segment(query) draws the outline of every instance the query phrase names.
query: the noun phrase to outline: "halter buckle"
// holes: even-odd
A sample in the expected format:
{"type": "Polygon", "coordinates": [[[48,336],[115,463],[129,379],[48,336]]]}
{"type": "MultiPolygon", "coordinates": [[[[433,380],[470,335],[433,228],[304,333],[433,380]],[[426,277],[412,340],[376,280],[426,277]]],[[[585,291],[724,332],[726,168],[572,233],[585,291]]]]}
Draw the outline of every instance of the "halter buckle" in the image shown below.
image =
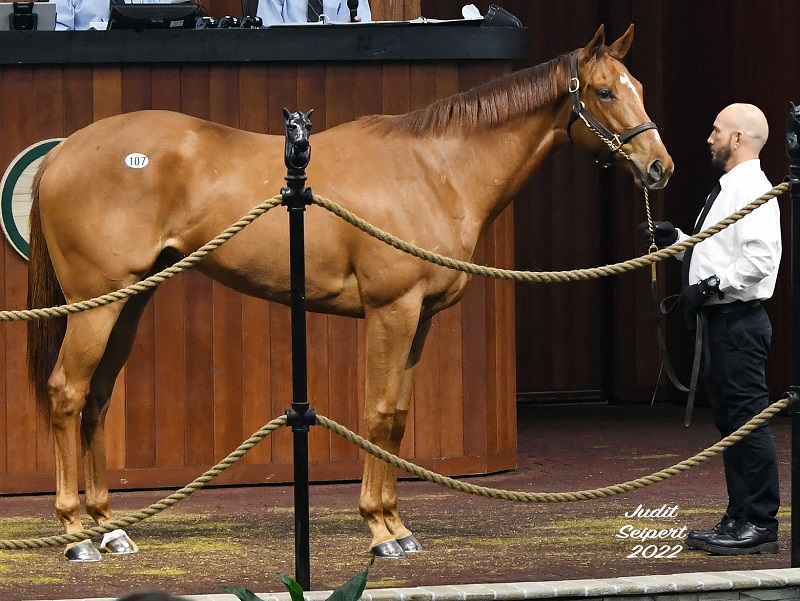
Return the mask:
{"type": "Polygon", "coordinates": [[[579,80],[577,76],[570,78],[570,83],[568,89],[569,93],[577,93],[580,88],[580,84],[579,80]]]}
{"type": "Polygon", "coordinates": [[[608,144],[612,151],[617,151],[623,144],[623,143],[618,134],[614,134],[612,139],[608,140],[608,144]]]}

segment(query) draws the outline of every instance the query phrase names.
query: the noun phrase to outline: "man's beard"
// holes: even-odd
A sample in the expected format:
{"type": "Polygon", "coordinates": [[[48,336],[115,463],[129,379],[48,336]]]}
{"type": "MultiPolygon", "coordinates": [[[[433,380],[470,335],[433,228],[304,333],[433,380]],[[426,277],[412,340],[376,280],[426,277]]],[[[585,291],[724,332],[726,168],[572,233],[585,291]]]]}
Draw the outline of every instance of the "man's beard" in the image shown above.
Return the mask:
{"type": "Polygon", "coordinates": [[[713,154],[711,160],[712,166],[723,172],[725,171],[725,167],[731,155],[731,151],[730,147],[726,146],[722,146],[713,154]]]}

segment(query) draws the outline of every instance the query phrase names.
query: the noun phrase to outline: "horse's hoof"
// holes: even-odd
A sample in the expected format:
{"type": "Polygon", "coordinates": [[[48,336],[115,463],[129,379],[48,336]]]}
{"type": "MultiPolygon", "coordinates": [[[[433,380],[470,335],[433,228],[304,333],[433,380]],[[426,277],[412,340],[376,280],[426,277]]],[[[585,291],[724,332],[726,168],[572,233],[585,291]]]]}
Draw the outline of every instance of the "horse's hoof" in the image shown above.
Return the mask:
{"type": "Polygon", "coordinates": [[[102,551],[116,555],[136,554],[139,550],[135,543],[130,539],[125,531],[120,528],[111,532],[104,534],[100,548],[102,551]]]}
{"type": "Polygon", "coordinates": [[[411,553],[415,553],[423,551],[423,546],[413,534],[409,534],[409,535],[396,539],[399,545],[403,551],[407,554],[411,553]]]}
{"type": "Polygon", "coordinates": [[[405,557],[406,554],[400,544],[395,540],[390,540],[376,545],[371,548],[371,554],[377,557],[396,559],[405,557]]]}
{"type": "Polygon", "coordinates": [[[64,554],[69,561],[74,562],[96,562],[101,561],[102,557],[99,551],[95,547],[90,540],[85,540],[80,543],[67,549],[64,554]]]}

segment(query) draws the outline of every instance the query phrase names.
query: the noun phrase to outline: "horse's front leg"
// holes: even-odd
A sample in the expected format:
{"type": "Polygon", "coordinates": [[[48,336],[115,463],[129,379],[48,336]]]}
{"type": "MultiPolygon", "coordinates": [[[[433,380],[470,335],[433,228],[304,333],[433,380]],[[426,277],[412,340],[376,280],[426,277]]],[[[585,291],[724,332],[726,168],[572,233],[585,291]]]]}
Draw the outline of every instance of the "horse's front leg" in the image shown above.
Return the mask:
{"type": "MultiPolygon", "coordinates": [[[[414,376],[416,367],[421,357],[427,335],[430,329],[431,319],[429,318],[420,323],[413,340],[406,367],[402,375],[394,424],[390,434],[390,451],[397,456],[404,435],[414,387],[414,376]]],[[[403,523],[399,515],[397,497],[397,468],[389,467],[385,481],[382,494],[384,521],[405,554],[423,551],[422,545],[407,527],[403,523]]]]}
{"type": "MultiPolygon", "coordinates": [[[[420,304],[417,300],[406,297],[402,300],[379,308],[366,311],[366,349],[367,355],[365,421],[368,439],[379,447],[396,454],[399,450],[408,409],[408,400],[401,402],[401,393],[413,340],[418,327],[420,304]]],[[[368,454],[366,458],[359,505],[360,512],[372,532],[371,552],[375,555],[383,557],[403,557],[405,553],[396,540],[398,533],[402,536],[410,533],[402,525],[396,511],[396,484],[386,484],[396,481],[396,471],[384,462],[368,454]],[[385,510],[386,494],[394,498],[394,508],[392,519],[387,525],[385,510]]]]}

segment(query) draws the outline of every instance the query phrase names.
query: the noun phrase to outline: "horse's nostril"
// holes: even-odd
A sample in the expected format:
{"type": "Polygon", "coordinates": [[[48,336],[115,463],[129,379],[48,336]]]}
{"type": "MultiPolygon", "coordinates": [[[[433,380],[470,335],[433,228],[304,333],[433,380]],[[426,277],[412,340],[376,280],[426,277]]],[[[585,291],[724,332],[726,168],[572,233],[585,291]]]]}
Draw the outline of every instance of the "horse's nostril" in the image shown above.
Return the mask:
{"type": "Polygon", "coordinates": [[[658,159],[652,162],[648,170],[649,175],[652,180],[656,181],[660,180],[664,172],[663,166],[660,160],[658,159]]]}

